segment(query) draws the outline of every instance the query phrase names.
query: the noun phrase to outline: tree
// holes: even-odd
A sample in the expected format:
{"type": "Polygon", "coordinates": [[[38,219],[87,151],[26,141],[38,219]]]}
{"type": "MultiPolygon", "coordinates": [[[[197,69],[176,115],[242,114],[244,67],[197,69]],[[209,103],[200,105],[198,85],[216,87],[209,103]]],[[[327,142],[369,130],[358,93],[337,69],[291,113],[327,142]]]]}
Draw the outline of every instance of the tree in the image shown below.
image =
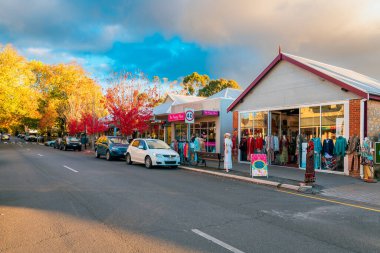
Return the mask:
{"type": "Polygon", "coordinates": [[[223,78],[215,80],[208,81],[210,82],[206,85],[206,86],[199,90],[199,96],[209,97],[216,93],[220,92],[222,90],[227,88],[231,88],[240,89],[240,88],[239,84],[236,81],[232,80],[221,79],[223,78]]]}
{"type": "Polygon", "coordinates": [[[117,127],[122,134],[131,135],[135,131],[144,132],[149,126],[149,120],[151,120],[153,108],[161,98],[156,86],[140,76],[134,76],[128,73],[124,74],[117,74],[111,81],[111,87],[106,90],[106,106],[111,117],[111,123],[117,127]]]}
{"type": "Polygon", "coordinates": [[[197,94],[199,89],[205,87],[208,83],[210,79],[208,75],[201,75],[196,72],[193,72],[193,73],[184,77],[182,85],[183,87],[183,91],[188,95],[195,95],[197,94]]]}
{"type": "Polygon", "coordinates": [[[31,119],[39,119],[38,106],[38,100],[40,96],[38,89],[34,86],[35,82],[35,77],[29,64],[24,57],[20,56],[12,46],[8,45],[4,47],[0,47],[0,127],[5,127],[10,128],[22,124],[23,117],[27,117],[31,119]]]}

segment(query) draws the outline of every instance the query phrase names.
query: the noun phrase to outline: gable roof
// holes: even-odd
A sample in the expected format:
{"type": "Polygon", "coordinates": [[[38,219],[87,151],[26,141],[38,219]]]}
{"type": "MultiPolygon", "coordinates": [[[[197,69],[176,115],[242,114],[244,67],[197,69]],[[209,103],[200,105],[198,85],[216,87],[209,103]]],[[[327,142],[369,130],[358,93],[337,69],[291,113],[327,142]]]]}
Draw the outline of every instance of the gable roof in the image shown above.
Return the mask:
{"type": "Polygon", "coordinates": [[[219,92],[207,98],[208,99],[220,98],[231,99],[236,99],[242,92],[242,90],[238,89],[229,88],[225,88],[219,92]]]}
{"type": "Polygon", "coordinates": [[[188,103],[195,102],[206,99],[205,97],[190,96],[184,95],[170,94],[169,92],[166,97],[163,103],[153,108],[153,114],[155,115],[170,114],[171,112],[171,107],[178,104],[188,103]]]}
{"type": "Polygon", "coordinates": [[[352,92],[363,98],[369,99],[380,100],[380,82],[377,80],[347,69],[342,68],[327,64],[281,52],[277,56],[243,92],[228,108],[227,111],[231,111],[255,86],[259,84],[262,79],[281,61],[285,61],[297,66],[318,76],[342,88],[343,90],[352,92]]]}

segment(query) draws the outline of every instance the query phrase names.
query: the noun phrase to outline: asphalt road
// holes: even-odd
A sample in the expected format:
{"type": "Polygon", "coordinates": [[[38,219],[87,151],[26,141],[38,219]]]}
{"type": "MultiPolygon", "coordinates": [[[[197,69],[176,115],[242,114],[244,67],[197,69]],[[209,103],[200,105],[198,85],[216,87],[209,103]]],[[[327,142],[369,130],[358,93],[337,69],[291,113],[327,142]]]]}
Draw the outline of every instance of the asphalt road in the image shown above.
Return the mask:
{"type": "Polygon", "coordinates": [[[179,169],[146,169],[139,165],[126,165],[124,161],[114,161],[108,162],[104,159],[96,159],[93,155],[84,152],[62,151],[36,144],[8,144],[0,143],[0,252],[247,252],[380,252],[380,213],[279,192],[275,189],[186,171],[179,169]]]}

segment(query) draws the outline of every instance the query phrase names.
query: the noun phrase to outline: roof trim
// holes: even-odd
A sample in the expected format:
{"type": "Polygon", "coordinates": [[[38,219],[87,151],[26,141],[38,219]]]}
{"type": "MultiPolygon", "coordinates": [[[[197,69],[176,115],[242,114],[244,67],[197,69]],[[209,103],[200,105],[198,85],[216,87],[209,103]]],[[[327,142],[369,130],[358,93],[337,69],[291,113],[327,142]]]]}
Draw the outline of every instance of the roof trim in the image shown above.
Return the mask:
{"type": "Polygon", "coordinates": [[[350,92],[354,93],[363,98],[371,98],[375,100],[380,100],[380,96],[375,95],[371,95],[365,92],[339,80],[329,75],[315,69],[309,66],[290,57],[285,55],[281,51],[277,56],[264,70],[244,91],[227,109],[227,112],[231,111],[238,103],[242,102],[243,98],[267,75],[279,62],[283,60],[288,62],[301,68],[322,78],[331,82],[332,83],[337,85],[343,89],[350,92]]]}
{"type": "Polygon", "coordinates": [[[238,97],[227,109],[227,112],[231,111],[239,102],[241,102],[244,97],[260,82],[275,65],[280,62],[282,58],[282,54],[280,53],[264,70],[239,96],[238,97]]]}
{"type": "Polygon", "coordinates": [[[369,96],[368,96],[370,100],[373,100],[380,101],[380,96],[378,95],[373,95],[369,94],[369,96]]]}
{"type": "Polygon", "coordinates": [[[329,75],[315,69],[309,66],[285,55],[283,55],[282,59],[297,66],[314,74],[335,84],[348,91],[350,91],[354,93],[363,98],[367,98],[369,94],[365,92],[339,80],[329,75]]]}

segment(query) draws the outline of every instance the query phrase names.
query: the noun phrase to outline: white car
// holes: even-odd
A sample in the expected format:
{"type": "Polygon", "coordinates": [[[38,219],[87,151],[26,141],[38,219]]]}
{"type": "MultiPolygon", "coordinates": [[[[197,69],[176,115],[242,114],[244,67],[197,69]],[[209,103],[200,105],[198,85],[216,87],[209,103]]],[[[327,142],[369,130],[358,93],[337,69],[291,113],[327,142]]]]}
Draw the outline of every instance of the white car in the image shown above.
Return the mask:
{"type": "Polygon", "coordinates": [[[126,164],[138,163],[145,164],[146,168],[150,168],[153,166],[164,166],[177,167],[180,163],[180,158],[178,153],[170,148],[171,147],[161,140],[153,139],[134,139],[132,143],[129,146],[126,153],[126,164]]]}

